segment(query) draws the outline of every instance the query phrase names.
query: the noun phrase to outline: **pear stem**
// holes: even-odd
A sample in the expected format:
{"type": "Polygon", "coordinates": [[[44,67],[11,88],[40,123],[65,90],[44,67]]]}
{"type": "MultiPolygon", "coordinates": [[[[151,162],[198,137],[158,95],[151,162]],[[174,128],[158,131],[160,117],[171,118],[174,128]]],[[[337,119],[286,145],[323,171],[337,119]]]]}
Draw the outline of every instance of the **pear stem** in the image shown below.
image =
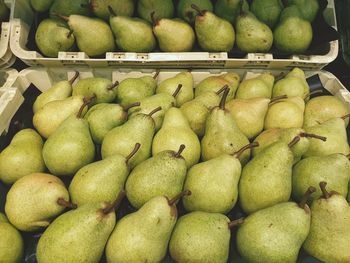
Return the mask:
{"type": "Polygon", "coordinates": [[[227,89],[229,88],[227,84],[226,85],[225,84],[222,88],[215,93],[218,95],[219,95],[227,89]]]}
{"type": "Polygon", "coordinates": [[[141,103],[140,102],[137,102],[133,103],[125,107],[124,110],[126,112],[128,112],[128,110],[134,107],[137,107],[141,105],[141,103]]]}
{"type": "Polygon", "coordinates": [[[269,105],[274,103],[275,102],[283,99],[287,99],[289,97],[286,95],[280,95],[282,96],[278,96],[270,100],[269,105]]]}
{"type": "Polygon", "coordinates": [[[101,209],[101,212],[105,215],[109,214],[110,213],[117,208],[118,208],[124,198],[126,194],[127,193],[123,190],[121,190],[116,199],[113,203],[109,203],[105,208],[101,209]]]}
{"type": "Polygon", "coordinates": [[[108,10],[111,17],[113,17],[117,16],[117,15],[113,9],[109,4],[108,6],[108,10]]]}
{"type": "Polygon", "coordinates": [[[111,86],[106,89],[109,91],[110,91],[117,87],[119,85],[119,81],[116,81],[116,82],[111,85],[111,86]]]}
{"type": "Polygon", "coordinates": [[[141,145],[140,143],[136,143],[134,148],[131,153],[127,156],[125,162],[128,163],[131,158],[137,153],[141,146],[141,145]]]}
{"type": "Polygon", "coordinates": [[[186,147],[184,144],[181,144],[178,151],[174,156],[176,158],[180,158],[182,153],[186,147]]]}
{"type": "Polygon", "coordinates": [[[197,10],[198,15],[203,16],[205,15],[204,11],[200,9],[197,5],[193,4],[191,4],[191,8],[195,10],[196,12],[197,10]]]}
{"type": "Polygon", "coordinates": [[[297,144],[300,140],[301,139],[300,136],[296,136],[288,145],[289,149],[290,148],[297,144]]]}
{"type": "Polygon", "coordinates": [[[154,74],[153,79],[157,79],[160,73],[160,69],[157,69],[156,73],[154,74]]]}
{"type": "Polygon", "coordinates": [[[183,85],[181,84],[179,84],[177,88],[173,94],[172,95],[174,98],[178,95],[181,90],[183,85]]]}
{"type": "Polygon", "coordinates": [[[243,7],[244,4],[244,0],[240,0],[239,7],[239,14],[242,15],[244,14],[243,7]]]}
{"type": "Polygon", "coordinates": [[[187,190],[184,190],[184,191],[176,195],[176,196],[169,200],[168,201],[169,206],[171,206],[175,205],[176,202],[182,198],[182,197],[191,195],[192,194],[191,191],[187,190]]]}
{"type": "Polygon", "coordinates": [[[155,18],[155,11],[152,11],[150,14],[150,15],[153,25],[154,26],[158,24],[159,20],[155,18]]]}
{"type": "Polygon", "coordinates": [[[323,136],[315,135],[317,134],[304,133],[300,133],[300,135],[298,136],[308,138],[313,138],[321,140],[325,142],[326,140],[327,142],[327,138],[323,136]]]}
{"type": "Polygon", "coordinates": [[[232,155],[236,157],[236,158],[240,158],[240,157],[246,150],[256,147],[260,146],[259,145],[259,143],[257,142],[252,142],[254,143],[249,143],[251,144],[246,145],[232,155]]]}
{"type": "Polygon", "coordinates": [[[240,218],[240,219],[235,220],[228,223],[228,228],[231,229],[232,229],[237,226],[243,223],[244,222],[244,218],[240,218]]]}
{"type": "Polygon", "coordinates": [[[323,94],[323,90],[321,89],[317,89],[319,90],[315,90],[308,93],[303,97],[304,100],[308,98],[313,95],[318,94],[323,94]]]}
{"type": "Polygon", "coordinates": [[[342,120],[347,120],[345,119],[350,118],[350,113],[340,118],[344,119],[342,120]]]}
{"type": "Polygon", "coordinates": [[[312,193],[316,192],[316,188],[312,186],[310,186],[304,194],[302,199],[300,203],[298,204],[300,208],[305,209],[306,204],[312,193]]]}
{"type": "Polygon", "coordinates": [[[68,38],[72,37],[70,36],[75,32],[71,29],[67,35],[67,39],[68,38]]]}
{"type": "Polygon", "coordinates": [[[68,201],[67,201],[63,198],[58,198],[57,203],[59,205],[66,208],[75,209],[77,208],[77,205],[68,201]]]}
{"type": "Polygon", "coordinates": [[[148,115],[148,116],[152,117],[154,114],[162,110],[162,107],[157,107],[157,108],[151,111],[148,115]]]}
{"type": "Polygon", "coordinates": [[[79,119],[83,117],[82,115],[84,108],[90,104],[95,97],[96,99],[96,95],[93,96],[88,98],[86,98],[84,97],[82,106],[80,108],[77,114],[77,118],[79,119]]]}
{"type": "Polygon", "coordinates": [[[323,196],[325,199],[329,199],[331,196],[331,195],[326,189],[327,182],[322,181],[322,182],[319,183],[320,188],[323,194],[323,196]]]}
{"type": "Polygon", "coordinates": [[[52,13],[51,14],[51,15],[56,16],[62,19],[67,22],[69,21],[69,17],[68,16],[64,16],[60,14],[54,12],[52,13]]]}
{"type": "Polygon", "coordinates": [[[346,156],[350,161],[350,154],[346,156]]]}
{"type": "Polygon", "coordinates": [[[225,90],[222,96],[219,106],[220,109],[225,110],[225,105],[226,101],[229,91],[229,89],[225,89],[225,90]]]}
{"type": "Polygon", "coordinates": [[[77,71],[75,71],[75,75],[69,80],[70,85],[72,85],[79,76],[79,72],[77,71]]]}

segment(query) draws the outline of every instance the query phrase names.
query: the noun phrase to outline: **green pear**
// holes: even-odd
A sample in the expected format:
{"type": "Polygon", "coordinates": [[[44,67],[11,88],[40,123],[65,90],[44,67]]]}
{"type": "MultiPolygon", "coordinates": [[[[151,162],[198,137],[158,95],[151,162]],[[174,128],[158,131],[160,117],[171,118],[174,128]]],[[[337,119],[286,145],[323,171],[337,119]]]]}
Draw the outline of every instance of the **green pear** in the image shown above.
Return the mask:
{"type": "Polygon", "coordinates": [[[303,18],[309,21],[309,22],[313,22],[319,10],[319,2],[316,0],[288,0],[286,1],[288,5],[296,5],[299,9],[303,18]]]}
{"type": "Polygon", "coordinates": [[[53,0],[30,0],[30,3],[33,9],[37,12],[44,12],[48,11],[53,2],[53,0]]]}
{"type": "Polygon", "coordinates": [[[254,212],[274,205],[283,202],[287,202],[291,196],[292,186],[292,168],[294,157],[291,147],[295,145],[300,139],[299,135],[288,144],[284,142],[277,142],[267,147],[257,155],[243,168],[241,178],[239,184],[239,194],[240,204],[242,208],[246,213],[250,214],[254,212]]]}
{"type": "Polygon", "coordinates": [[[116,221],[115,208],[116,204],[119,204],[125,193],[122,192],[114,203],[97,203],[87,204],[66,213],[57,218],[46,230],[40,238],[38,243],[36,255],[38,262],[44,263],[48,262],[52,263],[73,262],[99,262],[103,254],[105,246],[111,233],[115,226],[116,221]]]}
{"type": "Polygon", "coordinates": [[[152,22],[151,15],[152,12],[154,12],[154,17],[156,20],[164,18],[172,18],[174,15],[174,8],[175,10],[174,4],[172,0],[139,0],[137,6],[137,10],[138,16],[147,21],[152,22]]]}
{"type": "Polygon", "coordinates": [[[24,252],[24,244],[23,239],[19,231],[9,223],[5,215],[1,213],[0,214],[0,257],[2,262],[20,263],[22,259],[24,252]]]}
{"type": "Polygon", "coordinates": [[[311,225],[310,232],[303,246],[305,251],[312,256],[323,262],[350,262],[350,209],[349,204],[343,196],[335,192],[327,192],[326,188],[327,182],[321,182],[320,186],[323,193],[322,197],[312,203],[311,208],[311,225]]]}
{"type": "MultiPolygon", "coordinates": [[[[205,134],[201,142],[202,156],[202,160],[205,161],[212,159],[221,155],[225,153],[228,154],[232,154],[237,151],[241,148],[249,143],[248,138],[241,132],[229,111],[225,109],[225,104],[226,98],[228,94],[228,90],[225,90],[223,95],[219,106],[212,109],[212,110],[207,118],[206,125],[205,134]]],[[[247,162],[250,156],[250,150],[242,154],[239,158],[243,165],[247,162]]]]}
{"type": "MultiPolygon", "coordinates": [[[[264,53],[268,52],[271,48],[273,43],[273,34],[269,26],[258,20],[253,13],[249,12],[243,12],[237,16],[235,25],[236,31],[236,39],[237,47],[242,51],[248,53],[264,53]]],[[[271,10],[269,8],[269,13],[271,10]]]]}
{"type": "Polygon", "coordinates": [[[56,17],[56,13],[64,16],[76,15],[91,16],[91,11],[90,0],[73,0],[75,1],[67,0],[54,0],[53,3],[50,8],[49,15],[50,13],[50,18],[56,17]]]}
{"type": "Polygon", "coordinates": [[[57,177],[49,174],[39,173],[34,173],[25,176],[15,182],[9,191],[6,198],[5,211],[10,222],[18,229],[22,231],[37,231],[44,227],[47,227],[52,219],[62,213],[69,201],[69,194],[63,182],[57,177]]]}
{"type": "Polygon", "coordinates": [[[193,25],[195,23],[196,11],[191,8],[192,3],[193,4],[197,5],[200,9],[205,10],[207,10],[211,12],[213,11],[213,5],[210,0],[181,0],[178,2],[177,9],[177,15],[181,18],[185,20],[187,22],[193,25]]]}
{"type": "Polygon", "coordinates": [[[176,152],[169,150],[161,152],[146,160],[135,167],[130,174],[127,180],[125,190],[126,188],[127,197],[132,206],[138,209],[155,196],[163,195],[173,199],[177,193],[182,192],[184,181],[186,176],[187,168],[185,160],[181,155],[186,146],[181,145],[177,153],[176,152]]]}
{"type": "Polygon", "coordinates": [[[235,22],[238,15],[240,11],[240,2],[242,2],[242,10],[245,11],[249,11],[249,5],[247,1],[246,0],[240,1],[242,0],[217,0],[215,4],[215,14],[220,17],[227,20],[233,24],[235,22]]]}
{"type": "Polygon", "coordinates": [[[258,146],[258,143],[253,143],[245,146],[233,155],[224,154],[211,160],[194,165],[188,172],[185,183],[184,188],[191,191],[191,195],[183,197],[183,202],[184,206],[187,211],[198,211],[227,214],[235,205],[238,197],[238,184],[240,177],[242,168],[239,159],[238,159],[243,152],[253,147],[258,146]]]}
{"type": "MultiPolygon", "coordinates": [[[[70,115],[78,113],[81,107],[85,100],[83,96],[73,96],[62,100],[57,100],[49,102],[36,112],[33,117],[33,124],[36,129],[42,137],[47,138],[53,134],[65,119],[67,119],[70,115]]],[[[87,107],[83,109],[83,113],[86,113],[87,107]]]]}
{"type": "Polygon", "coordinates": [[[95,16],[96,16],[107,21],[110,17],[109,7],[119,16],[131,17],[133,15],[134,11],[134,1],[132,0],[91,0],[90,5],[95,16]]]}
{"type": "Polygon", "coordinates": [[[310,187],[304,197],[304,200],[299,204],[292,202],[284,202],[258,211],[248,216],[239,227],[237,234],[237,248],[239,253],[246,262],[268,262],[272,263],[289,262],[297,262],[298,256],[303,243],[309,234],[311,217],[310,209],[306,203],[306,199],[316,190],[312,187],[310,187]]]}
{"type": "Polygon", "coordinates": [[[4,0],[0,0],[0,22],[4,22],[8,21],[10,12],[10,10],[6,4],[5,5],[4,0]]]}
{"type": "Polygon", "coordinates": [[[350,179],[350,163],[347,157],[342,154],[333,154],[326,156],[317,156],[305,158],[296,164],[293,168],[293,176],[292,180],[293,186],[293,197],[297,200],[301,200],[304,191],[310,186],[314,186],[318,189],[312,197],[311,202],[321,197],[322,193],[317,187],[320,182],[325,180],[328,184],[328,188],[339,193],[346,199],[348,191],[348,186],[350,179]]]}
{"type": "Polygon", "coordinates": [[[211,76],[204,79],[195,87],[195,97],[199,97],[198,96],[209,91],[211,92],[215,92],[219,93],[220,90],[226,85],[227,85],[229,89],[229,93],[227,97],[227,101],[234,99],[239,83],[240,79],[240,77],[237,73],[231,72],[216,76],[211,76]]]}
{"type": "Polygon", "coordinates": [[[156,93],[167,93],[171,95],[175,92],[177,88],[181,85],[181,89],[177,95],[175,99],[176,99],[176,107],[180,107],[185,103],[192,100],[194,98],[193,85],[193,77],[191,73],[189,72],[181,72],[174,76],[174,77],[166,79],[159,84],[156,90],[156,93]]]}
{"type": "Polygon", "coordinates": [[[33,105],[33,112],[35,113],[39,110],[43,108],[46,104],[52,101],[60,100],[64,100],[72,95],[72,86],[74,82],[78,77],[80,72],[76,72],[74,76],[69,80],[63,80],[56,83],[49,89],[41,93],[36,99],[33,105]]]}
{"type": "Polygon", "coordinates": [[[235,40],[235,31],[231,23],[217,16],[213,13],[206,10],[202,10],[198,7],[192,3],[191,7],[196,10],[198,14],[195,19],[195,30],[199,46],[205,51],[216,52],[229,52],[233,48],[235,40]]]}
{"type": "Polygon", "coordinates": [[[43,150],[43,158],[47,167],[51,173],[60,176],[73,176],[80,168],[94,161],[95,153],[95,146],[91,137],[88,121],[82,118],[82,112],[88,102],[82,105],[77,115],[74,114],[67,118],[47,140],[44,145],[43,150]]]}
{"type": "Polygon", "coordinates": [[[176,151],[182,143],[187,147],[182,153],[182,155],[186,162],[188,168],[199,162],[201,151],[200,142],[196,134],[192,131],[188,121],[180,109],[173,107],[168,110],[165,115],[164,120],[162,127],[156,134],[153,140],[152,147],[152,155],[168,150],[176,151]]]}
{"type": "MultiPolygon", "coordinates": [[[[305,108],[304,119],[304,127],[310,127],[324,122],[330,119],[344,116],[350,113],[350,110],[348,106],[336,96],[319,96],[309,100],[306,104],[305,108]]],[[[346,118],[345,121],[347,126],[350,119],[346,118]]]]}
{"type": "Polygon", "coordinates": [[[131,158],[129,162],[130,168],[134,168],[134,167],[147,159],[151,156],[151,147],[153,138],[155,131],[155,123],[153,119],[153,114],[156,114],[162,108],[158,107],[148,114],[138,114],[133,118],[132,118],[122,125],[117,127],[113,129],[107,133],[103,140],[102,145],[101,151],[103,159],[113,155],[119,154],[125,157],[127,157],[134,148],[136,143],[140,143],[141,147],[135,155],[131,158]]]}
{"type": "Polygon", "coordinates": [[[273,28],[279,20],[280,14],[283,9],[284,8],[282,3],[281,0],[253,0],[250,7],[251,11],[259,20],[267,25],[271,28],[273,28]]]}
{"type": "Polygon", "coordinates": [[[257,98],[262,97],[271,99],[272,95],[272,91],[275,79],[274,80],[274,76],[268,73],[263,73],[256,77],[248,79],[243,80],[240,84],[237,90],[235,99],[244,99],[257,98]]]}
{"type": "Polygon", "coordinates": [[[13,138],[9,146],[2,150],[0,154],[0,180],[7,184],[11,184],[26,175],[37,172],[43,172],[45,169],[45,164],[42,155],[43,141],[39,134],[35,131],[31,129],[24,129],[17,133],[13,138]]]}
{"type": "Polygon", "coordinates": [[[102,202],[113,202],[124,188],[125,182],[130,172],[130,168],[128,164],[129,160],[137,153],[141,145],[137,143],[131,153],[126,157],[119,154],[110,156],[100,161],[86,165],[77,172],[70,183],[69,192],[73,202],[79,206],[89,203],[102,202]]]}

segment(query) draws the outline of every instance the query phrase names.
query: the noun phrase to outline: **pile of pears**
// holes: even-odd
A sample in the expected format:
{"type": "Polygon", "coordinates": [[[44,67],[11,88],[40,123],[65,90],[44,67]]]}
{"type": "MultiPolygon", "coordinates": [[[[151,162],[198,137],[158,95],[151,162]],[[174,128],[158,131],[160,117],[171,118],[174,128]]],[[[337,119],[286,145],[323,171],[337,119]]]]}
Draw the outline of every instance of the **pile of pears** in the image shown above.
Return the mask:
{"type": "Polygon", "coordinates": [[[0,262],[22,262],[24,251],[23,233],[41,233],[36,250],[37,263],[98,262],[104,257],[108,263],[121,262],[162,262],[166,256],[177,262],[227,262],[233,247],[246,262],[296,262],[301,250],[323,262],[350,262],[350,151],[347,135],[350,108],[340,97],[323,94],[324,90],[310,90],[303,70],[295,68],[283,76],[249,72],[243,76],[232,71],[204,76],[195,72],[185,71],[173,73],[157,71],[135,76],[112,74],[118,81],[100,77],[83,77],[77,72],[68,72],[66,79],[53,84],[38,96],[33,105],[33,128],[25,128],[16,133],[9,145],[0,152],[0,180],[8,189],[3,214],[0,214],[0,262]]]}
{"type": "Polygon", "coordinates": [[[313,32],[311,24],[319,12],[320,8],[318,0],[252,0],[250,6],[246,0],[218,0],[214,3],[210,0],[137,0],[73,0],[28,0],[35,12],[44,13],[44,18],[37,27],[35,37],[36,46],[45,57],[58,57],[59,52],[79,51],[85,52],[88,57],[104,57],[106,53],[116,51],[145,53],[157,50],[164,52],[188,52],[199,49],[210,52],[230,52],[234,47],[242,53],[268,53],[273,46],[284,54],[302,54],[308,50],[313,38],[313,32]]]}

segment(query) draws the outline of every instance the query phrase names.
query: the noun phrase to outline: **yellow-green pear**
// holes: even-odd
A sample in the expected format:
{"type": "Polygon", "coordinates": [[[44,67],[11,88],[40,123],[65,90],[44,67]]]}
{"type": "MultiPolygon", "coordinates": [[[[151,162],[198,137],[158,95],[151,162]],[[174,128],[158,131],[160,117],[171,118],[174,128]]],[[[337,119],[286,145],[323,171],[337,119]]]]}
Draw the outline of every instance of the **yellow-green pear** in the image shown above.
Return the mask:
{"type": "Polygon", "coordinates": [[[286,95],[289,97],[294,97],[298,96],[302,98],[305,98],[310,91],[310,89],[305,77],[304,71],[298,68],[295,68],[289,72],[283,79],[277,81],[274,86],[273,89],[272,97],[276,97],[284,95],[286,95]]]}
{"type": "Polygon", "coordinates": [[[240,84],[237,90],[235,99],[244,99],[257,98],[261,97],[268,98],[270,99],[272,95],[272,91],[274,83],[274,76],[268,73],[263,73],[256,77],[248,79],[243,80],[240,84]]]}

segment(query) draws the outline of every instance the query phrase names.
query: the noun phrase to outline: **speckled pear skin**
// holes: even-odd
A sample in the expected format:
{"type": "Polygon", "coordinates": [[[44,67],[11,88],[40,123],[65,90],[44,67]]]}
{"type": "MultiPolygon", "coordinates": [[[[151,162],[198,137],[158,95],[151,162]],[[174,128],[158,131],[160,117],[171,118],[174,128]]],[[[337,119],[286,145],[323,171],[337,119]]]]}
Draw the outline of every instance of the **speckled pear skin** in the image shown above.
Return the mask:
{"type": "Polygon", "coordinates": [[[43,140],[37,132],[32,129],[25,129],[18,132],[13,138],[9,146],[6,147],[0,154],[0,178],[4,183],[9,184],[13,183],[17,180],[28,174],[36,172],[43,172],[45,169],[45,164],[42,155],[43,140]]]}
{"type": "Polygon", "coordinates": [[[254,0],[251,5],[251,12],[262,22],[266,24],[271,28],[273,28],[279,20],[280,14],[284,7],[281,0],[254,0]]]}
{"type": "Polygon", "coordinates": [[[292,168],[294,157],[292,152],[286,143],[282,142],[277,142],[267,147],[251,160],[243,169],[239,185],[239,194],[240,204],[242,208],[246,213],[250,214],[261,209],[263,209],[282,202],[287,202],[291,196],[292,186],[292,168]]]}
{"type": "MultiPolygon", "coordinates": [[[[217,0],[215,4],[215,14],[225,19],[233,24],[235,22],[240,10],[240,0],[217,0]]],[[[243,0],[243,8],[242,6],[243,11],[249,11],[249,5],[247,1],[243,0]]]]}
{"type": "Polygon", "coordinates": [[[169,245],[170,256],[177,262],[188,262],[223,263],[227,262],[229,254],[229,246],[231,234],[231,231],[228,226],[230,220],[224,215],[216,213],[193,212],[180,217],[173,232],[169,245]]]}
{"type": "Polygon", "coordinates": [[[174,15],[174,4],[172,0],[140,0],[139,2],[138,0],[137,10],[138,16],[145,20],[146,20],[152,24],[151,13],[155,11],[154,17],[155,19],[168,18],[172,18],[174,15]]]}
{"type": "Polygon", "coordinates": [[[123,217],[117,224],[107,243],[106,250],[107,262],[111,263],[114,262],[124,263],[135,262],[161,262],[166,254],[171,234],[176,222],[177,216],[177,211],[175,206],[169,206],[167,197],[161,196],[156,196],[147,202],[136,212],[123,217]]]}
{"type": "Polygon", "coordinates": [[[319,10],[319,2],[316,0],[288,0],[287,3],[289,5],[296,5],[299,9],[303,18],[311,22],[314,20],[319,10]]]}
{"type": "Polygon", "coordinates": [[[237,247],[240,254],[247,262],[256,263],[268,262],[275,263],[285,262],[288,263],[293,263],[297,261],[299,251],[309,232],[310,226],[311,215],[309,207],[301,208],[295,202],[285,202],[269,207],[256,212],[245,218],[237,233],[237,247]]]}
{"type": "Polygon", "coordinates": [[[178,16],[185,20],[187,22],[193,25],[195,21],[196,13],[197,15],[196,11],[191,8],[191,4],[193,4],[197,5],[200,9],[205,10],[207,10],[213,12],[213,5],[210,0],[189,0],[191,1],[185,0],[180,0],[178,3],[177,8],[177,12],[178,16]]]}
{"type": "Polygon", "coordinates": [[[18,229],[24,231],[36,231],[48,226],[51,220],[63,212],[65,208],[56,202],[61,198],[68,202],[70,200],[68,191],[62,181],[57,177],[49,174],[39,173],[34,173],[25,176],[18,180],[10,189],[7,195],[5,206],[5,211],[10,222],[18,229]]]}
{"type": "Polygon", "coordinates": [[[38,12],[44,12],[48,11],[54,0],[30,0],[30,3],[33,9],[38,12]]]}
{"type": "Polygon", "coordinates": [[[274,76],[268,73],[264,73],[254,78],[248,79],[243,80],[240,84],[237,90],[235,99],[243,99],[258,98],[262,97],[270,99],[272,95],[272,91],[275,79],[274,76]]]}
{"type": "Polygon", "coordinates": [[[98,17],[102,19],[107,20],[110,18],[110,13],[108,9],[109,5],[115,13],[119,16],[124,16],[129,17],[133,15],[134,11],[134,1],[132,0],[91,0],[91,5],[93,13],[98,17]]]}
{"type": "Polygon", "coordinates": [[[92,262],[99,262],[108,239],[116,223],[115,211],[105,214],[101,210],[106,207],[106,203],[94,203],[84,205],[74,210],[67,212],[56,219],[52,223],[46,230],[39,240],[37,251],[37,256],[38,262],[43,263],[47,262],[51,263],[92,262]]]}

